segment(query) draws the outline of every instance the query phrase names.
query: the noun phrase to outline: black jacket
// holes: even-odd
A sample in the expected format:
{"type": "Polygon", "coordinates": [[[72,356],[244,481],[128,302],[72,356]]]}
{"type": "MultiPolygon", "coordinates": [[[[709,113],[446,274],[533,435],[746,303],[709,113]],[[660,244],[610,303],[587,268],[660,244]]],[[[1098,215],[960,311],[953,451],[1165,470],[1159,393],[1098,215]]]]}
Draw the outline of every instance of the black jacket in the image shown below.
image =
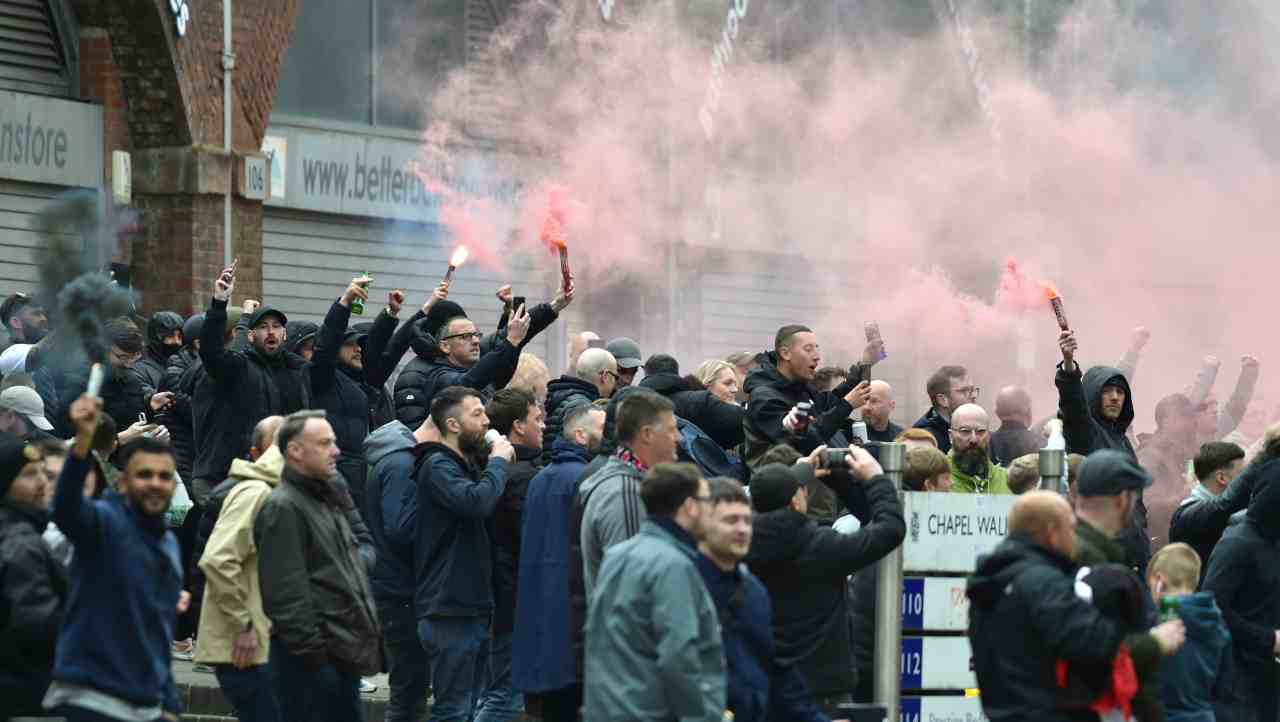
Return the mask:
{"type": "Polygon", "coordinates": [[[464,386],[482,392],[503,378],[510,380],[519,361],[519,349],[503,339],[491,352],[482,354],[474,366],[467,368],[456,366],[443,357],[435,356],[428,359],[421,356],[412,360],[398,376],[395,386],[395,402],[397,418],[411,428],[417,428],[428,415],[432,399],[440,391],[450,386],[464,386]]]}
{"type": "MultiPolygon", "coordinates": [[[[1137,462],[1137,455],[1126,433],[1135,416],[1132,391],[1126,378],[1120,369],[1107,366],[1093,366],[1082,376],[1077,362],[1075,372],[1068,373],[1059,366],[1055,380],[1059,393],[1059,412],[1063,421],[1063,430],[1068,452],[1086,456],[1099,449],[1114,449],[1128,454],[1137,462]],[[1119,385],[1125,392],[1125,400],[1120,417],[1114,421],[1106,420],[1101,413],[1102,388],[1108,385],[1119,385]]],[[[1146,507],[1140,492],[1129,527],[1116,538],[1126,551],[1128,564],[1136,568],[1140,577],[1145,578],[1147,564],[1151,556],[1146,507]]]]}
{"type": "Polygon", "coordinates": [[[1213,593],[1232,635],[1236,703],[1217,707],[1217,719],[1226,721],[1252,719],[1272,721],[1277,719],[1280,693],[1280,666],[1274,660],[1275,635],[1280,626],[1280,520],[1280,460],[1271,460],[1257,470],[1255,490],[1244,521],[1228,528],[1214,550],[1203,585],[1204,590],[1213,593]]]}
{"type": "Polygon", "coordinates": [[[369,675],[382,671],[383,663],[379,624],[367,577],[368,565],[346,517],[350,502],[331,481],[303,477],[286,466],[280,486],[273,490],[256,517],[254,535],[258,551],[264,611],[273,622],[272,635],[283,640],[292,654],[301,657],[309,668],[317,670],[328,662],[349,673],[369,675]]]}
{"type": "MultiPolygon", "coordinates": [[[[968,635],[973,653],[972,662],[982,694],[983,709],[990,722],[1096,720],[1098,715],[1086,709],[1064,710],[1055,672],[1058,660],[1079,668],[1108,668],[1125,638],[1125,630],[1088,602],[1075,596],[1075,562],[1038,546],[1026,538],[1014,535],[1001,542],[992,553],[981,557],[966,587],[970,605],[968,635]]],[[[1150,658],[1155,641],[1145,634],[1134,638],[1143,648],[1131,651],[1135,657],[1150,658]]]]}
{"type": "Polygon", "coordinates": [[[787,507],[757,515],[754,524],[754,533],[746,563],[767,588],[773,605],[777,659],[782,664],[796,664],[813,695],[823,696],[852,693],[856,684],[849,634],[846,586],[847,577],[883,557],[901,543],[906,531],[899,497],[886,477],[881,476],[864,483],[850,480],[830,482],[833,490],[864,526],[854,534],[840,534],[787,507]]]}
{"type": "Polygon", "coordinates": [[[931,407],[924,415],[913,424],[913,428],[920,428],[930,432],[934,437],[940,450],[944,453],[948,453],[951,447],[950,436],[950,421],[938,413],[935,407],[931,407]]]}
{"type": "Polygon", "coordinates": [[[68,586],[64,570],[41,537],[50,517],[46,511],[0,499],[0,643],[0,694],[6,714],[43,715],[39,703],[50,682],[59,631],[63,619],[68,586]]]}
{"type": "Polygon", "coordinates": [[[1202,561],[1201,582],[1207,574],[1212,553],[1226,530],[1232,515],[1247,508],[1251,497],[1262,460],[1253,462],[1240,473],[1219,496],[1214,497],[1198,487],[1174,510],[1170,525],[1170,541],[1187,543],[1194,548],[1202,561]]]}
{"type": "Polygon", "coordinates": [[[805,382],[788,380],[777,370],[777,358],[775,352],[766,352],[756,358],[760,366],[747,377],[744,386],[749,395],[744,424],[746,449],[744,459],[751,468],[755,468],[766,451],[776,444],[788,443],[805,456],[827,441],[845,424],[853,408],[843,397],[856,385],[857,373],[850,373],[850,379],[830,392],[820,392],[805,382]],[[813,403],[808,430],[802,435],[789,433],[783,427],[783,420],[796,404],[805,401],[813,403]]]}
{"type": "MultiPolygon", "coordinates": [[[[145,390],[139,377],[128,369],[118,370],[104,363],[104,379],[100,394],[104,412],[111,417],[120,432],[139,421],[140,414],[150,419],[152,414],[146,400],[145,390]]],[[[68,372],[62,377],[63,385],[59,387],[59,410],[55,424],[59,430],[74,433],[69,414],[71,405],[87,388],[89,368],[85,366],[68,372]]]]}
{"type": "Polygon", "coordinates": [[[311,406],[311,395],[306,362],[300,357],[283,351],[274,357],[267,357],[251,347],[244,350],[223,347],[223,330],[226,326],[226,302],[212,299],[202,328],[200,356],[204,372],[196,387],[193,404],[196,456],[193,466],[193,477],[205,479],[225,479],[232,460],[245,454],[251,445],[253,427],[263,418],[273,415],[285,415],[311,406]]]}
{"type": "Polygon", "coordinates": [[[1007,421],[1002,424],[999,430],[990,435],[989,453],[992,460],[998,465],[1007,467],[1014,459],[1025,454],[1034,453],[1044,446],[1046,440],[1018,422],[1007,421]]]}
{"type": "Polygon", "coordinates": [[[192,400],[201,364],[193,347],[185,347],[171,357],[158,390],[173,393],[174,405],[161,417],[170,433],[170,442],[174,449],[178,471],[184,482],[189,485],[193,479],[192,470],[195,455],[193,407],[192,400]]]}
{"type": "Polygon", "coordinates": [[[542,467],[541,460],[542,449],[515,445],[516,461],[508,466],[508,477],[505,489],[488,523],[493,553],[493,562],[495,610],[493,623],[495,633],[512,632],[514,624],[523,514],[529,483],[542,467]]]}
{"type": "Polygon", "coordinates": [[[549,383],[545,412],[545,424],[542,460],[544,465],[550,462],[555,440],[562,438],[564,419],[567,411],[573,407],[582,404],[590,404],[600,398],[599,390],[595,384],[575,376],[563,375],[549,383]]]}
{"type": "Polygon", "coordinates": [[[183,329],[184,319],[178,314],[171,311],[161,311],[153,314],[147,324],[145,345],[142,357],[133,365],[133,371],[143,386],[145,396],[149,397],[159,390],[172,354],[163,342],[163,338],[183,329]]]}
{"type": "Polygon", "coordinates": [[[745,409],[738,405],[726,403],[713,395],[694,379],[684,378],[667,372],[644,377],[640,384],[641,387],[650,389],[670,399],[674,405],[677,416],[693,423],[709,436],[723,449],[730,450],[740,445],[744,438],[744,427],[745,409]]]}
{"type": "Polygon", "coordinates": [[[417,482],[417,530],[414,545],[415,583],[415,612],[419,620],[433,615],[487,617],[494,611],[492,551],[486,521],[493,513],[505,489],[509,466],[504,458],[489,458],[482,468],[441,443],[427,443],[414,448],[420,459],[415,475],[417,482]]]}

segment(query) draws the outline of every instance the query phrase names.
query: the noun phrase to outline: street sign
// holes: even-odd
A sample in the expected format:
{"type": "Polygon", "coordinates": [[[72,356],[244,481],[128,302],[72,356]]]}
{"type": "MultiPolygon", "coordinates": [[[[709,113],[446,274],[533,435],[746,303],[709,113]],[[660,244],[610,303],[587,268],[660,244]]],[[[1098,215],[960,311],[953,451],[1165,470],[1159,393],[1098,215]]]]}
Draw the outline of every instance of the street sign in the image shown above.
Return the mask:
{"type": "Polygon", "coordinates": [[[961,577],[946,577],[930,578],[906,577],[903,583],[903,628],[907,630],[951,631],[963,631],[967,630],[969,602],[965,594],[966,579],[961,577]]]}
{"type": "Polygon", "coordinates": [[[904,697],[901,701],[900,722],[988,722],[982,710],[980,697],[952,696],[930,696],[926,697],[904,697]]]}
{"type": "Polygon", "coordinates": [[[975,567],[977,557],[992,550],[1007,534],[1007,515],[1016,497],[1012,495],[967,494],[944,494],[925,492],[908,492],[903,494],[908,533],[904,546],[904,570],[908,572],[971,572],[975,567]]]}
{"type": "Polygon", "coordinates": [[[971,650],[967,637],[904,637],[902,643],[902,689],[963,690],[977,687],[976,677],[971,668],[971,650]]]}

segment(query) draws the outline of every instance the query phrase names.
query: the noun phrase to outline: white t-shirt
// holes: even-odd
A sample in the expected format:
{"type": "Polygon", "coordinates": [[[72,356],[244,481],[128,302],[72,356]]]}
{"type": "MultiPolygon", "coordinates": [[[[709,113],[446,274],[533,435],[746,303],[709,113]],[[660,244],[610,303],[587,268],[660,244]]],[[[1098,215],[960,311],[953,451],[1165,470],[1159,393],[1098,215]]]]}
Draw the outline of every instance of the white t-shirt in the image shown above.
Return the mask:
{"type": "Polygon", "coordinates": [[[13,344],[0,353],[0,376],[7,376],[14,373],[25,372],[27,356],[35,344],[13,344]]]}

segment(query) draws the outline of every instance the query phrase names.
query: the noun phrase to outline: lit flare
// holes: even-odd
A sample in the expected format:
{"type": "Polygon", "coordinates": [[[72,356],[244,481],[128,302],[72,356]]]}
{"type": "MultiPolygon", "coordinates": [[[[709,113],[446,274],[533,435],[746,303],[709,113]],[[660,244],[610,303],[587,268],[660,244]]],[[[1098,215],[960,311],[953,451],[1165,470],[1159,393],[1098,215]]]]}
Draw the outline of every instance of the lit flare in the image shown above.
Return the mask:
{"type": "Polygon", "coordinates": [[[469,255],[469,251],[465,245],[459,245],[453,252],[450,258],[448,269],[444,278],[445,282],[450,281],[455,270],[466,262],[469,255]]]}

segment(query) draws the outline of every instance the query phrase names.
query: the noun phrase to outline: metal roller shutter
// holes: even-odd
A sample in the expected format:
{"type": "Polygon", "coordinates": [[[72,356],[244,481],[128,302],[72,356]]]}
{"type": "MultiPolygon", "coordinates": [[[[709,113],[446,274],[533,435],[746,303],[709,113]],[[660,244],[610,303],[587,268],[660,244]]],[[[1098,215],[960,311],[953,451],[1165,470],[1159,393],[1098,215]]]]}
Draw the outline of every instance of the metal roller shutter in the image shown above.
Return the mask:
{"type": "Polygon", "coordinates": [[[68,96],[71,84],[63,46],[52,15],[45,0],[0,0],[0,88],[43,95],[68,96]]]}
{"type": "Polygon", "coordinates": [[[721,264],[708,264],[700,274],[702,344],[703,358],[722,358],[734,352],[764,350],[770,347],[778,327],[789,324],[810,324],[825,315],[825,300],[808,274],[809,266],[799,259],[773,255],[754,255],[747,258],[738,255],[732,265],[721,269],[721,264]]]}
{"type": "Polygon", "coordinates": [[[0,297],[15,292],[32,293],[38,281],[35,254],[39,241],[35,223],[36,215],[47,202],[64,190],[56,187],[0,180],[0,297]]]}
{"type": "MultiPolygon", "coordinates": [[[[401,318],[407,318],[420,306],[445,273],[452,246],[440,226],[267,209],[264,219],[263,246],[263,300],[281,310],[292,320],[321,321],[329,306],[354,275],[366,270],[374,278],[373,291],[364,315],[367,320],[384,309],[387,291],[397,287],[405,291],[407,298],[401,318]]],[[[505,276],[472,263],[456,271],[450,299],[462,305],[481,331],[493,331],[502,312],[493,292],[504,283],[512,283],[515,293],[536,304],[550,298],[543,270],[535,270],[532,259],[522,253],[506,257],[510,273],[505,276]]],[[[547,359],[551,329],[537,337],[526,350],[547,359]]]]}

